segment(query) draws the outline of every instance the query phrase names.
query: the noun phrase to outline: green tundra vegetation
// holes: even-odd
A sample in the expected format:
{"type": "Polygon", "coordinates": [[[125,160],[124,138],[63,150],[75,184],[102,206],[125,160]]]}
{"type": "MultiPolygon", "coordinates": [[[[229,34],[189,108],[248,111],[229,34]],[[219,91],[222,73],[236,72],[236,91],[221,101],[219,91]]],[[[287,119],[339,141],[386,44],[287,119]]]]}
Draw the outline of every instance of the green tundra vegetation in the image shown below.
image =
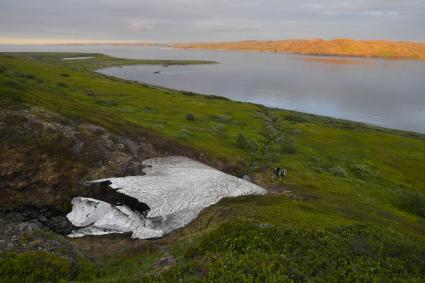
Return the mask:
{"type": "Polygon", "coordinates": [[[424,282],[425,276],[425,136],[417,133],[390,130],[358,123],[233,101],[219,97],[154,87],[110,77],[94,72],[97,68],[129,64],[175,64],[206,63],[198,61],[155,61],[119,59],[97,54],[32,53],[9,53],[0,55],[0,107],[15,109],[37,106],[73,119],[94,123],[116,133],[134,135],[151,132],[169,142],[186,146],[200,153],[211,164],[228,164],[228,172],[238,176],[249,175],[253,181],[269,190],[269,195],[226,199],[204,211],[193,224],[167,237],[175,263],[162,268],[154,264],[165,252],[156,246],[156,241],[147,241],[143,248],[129,252],[78,260],[78,264],[57,256],[36,252],[0,255],[0,281],[31,282],[83,281],[88,282],[200,282],[333,282],[337,281],[374,282],[424,282]],[[273,178],[273,168],[277,166],[288,168],[288,175],[283,179],[273,178]],[[63,57],[91,56],[91,59],[63,61],[63,57]]]}

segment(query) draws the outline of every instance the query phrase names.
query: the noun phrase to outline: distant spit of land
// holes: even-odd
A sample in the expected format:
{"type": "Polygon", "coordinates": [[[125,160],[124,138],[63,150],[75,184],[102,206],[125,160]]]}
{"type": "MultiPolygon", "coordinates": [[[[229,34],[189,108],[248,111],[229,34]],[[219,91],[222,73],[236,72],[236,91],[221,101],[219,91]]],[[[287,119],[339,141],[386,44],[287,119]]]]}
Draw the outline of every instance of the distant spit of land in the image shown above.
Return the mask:
{"type": "Polygon", "coordinates": [[[173,47],[188,49],[234,50],[237,51],[251,51],[280,52],[313,55],[346,56],[408,59],[425,59],[425,42],[396,41],[376,40],[363,40],[341,39],[326,40],[320,39],[296,39],[294,40],[266,41],[249,41],[227,42],[205,43],[190,43],[172,44],[173,47]]]}

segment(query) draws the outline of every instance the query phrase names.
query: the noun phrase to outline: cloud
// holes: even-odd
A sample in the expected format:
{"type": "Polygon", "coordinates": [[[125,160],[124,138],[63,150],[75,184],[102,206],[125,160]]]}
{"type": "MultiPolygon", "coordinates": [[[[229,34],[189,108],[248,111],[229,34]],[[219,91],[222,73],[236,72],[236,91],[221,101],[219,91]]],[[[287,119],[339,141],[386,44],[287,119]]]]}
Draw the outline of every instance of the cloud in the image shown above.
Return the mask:
{"type": "Polygon", "coordinates": [[[315,37],[332,38],[339,37],[405,39],[410,40],[425,40],[425,35],[422,30],[425,25],[425,1],[421,0],[314,0],[218,0],[212,1],[202,0],[38,0],[0,0],[0,37],[61,38],[59,39],[78,38],[89,40],[143,40],[166,41],[210,41],[252,39],[279,39],[293,37],[300,38],[315,37]]]}

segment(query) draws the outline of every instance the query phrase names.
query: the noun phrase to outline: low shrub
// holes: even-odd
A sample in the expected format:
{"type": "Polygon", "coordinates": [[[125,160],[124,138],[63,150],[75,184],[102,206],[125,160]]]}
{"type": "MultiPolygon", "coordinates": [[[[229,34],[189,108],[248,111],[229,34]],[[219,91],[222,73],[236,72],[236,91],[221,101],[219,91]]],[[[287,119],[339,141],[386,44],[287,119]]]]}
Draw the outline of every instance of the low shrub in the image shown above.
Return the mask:
{"type": "Polygon", "coordinates": [[[186,139],[191,136],[193,135],[193,133],[190,129],[189,127],[183,127],[177,135],[178,138],[182,139],[186,139]]]}
{"type": "Polygon", "coordinates": [[[0,73],[3,73],[7,71],[7,67],[4,65],[0,65],[0,73]]]}
{"type": "Polygon", "coordinates": [[[225,115],[213,115],[209,117],[211,118],[211,119],[218,122],[223,123],[231,123],[233,119],[231,116],[225,115]]]}
{"type": "Polygon", "coordinates": [[[0,279],[5,280],[2,282],[49,282],[70,281],[72,278],[72,270],[70,262],[66,258],[59,256],[42,252],[28,252],[20,254],[8,254],[0,256],[0,279]]]}
{"type": "Polygon", "coordinates": [[[289,113],[283,118],[286,120],[291,122],[300,123],[306,122],[308,121],[305,117],[300,114],[293,113],[289,113]]]}
{"type": "Polygon", "coordinates": [[[345,169],[340,166],[336,166],[334,167],[333,167],[329,169],[329,173],[330,173],[335,176],[340,177],[347,177],[348,175],[345,169]]]}
{"type": "Polygon", "coordinates": [[[194,121],[195,120],[195,116],[194,115],[189,113],[190,114],[186,114],[186,120],[190,121],[194,121]]]}
{"type": "Polygon", "coordinates": [[[28,87],[27,83],[23,82],[25,81],[19,81],[7,80],[3,82],[2,81],[3,86],[7,87],[13,90],[26,90],[28,87]]]}
{"type": "Polygon", "coordinates": [[[231,100],[225,97],[214,95],[206,95],[204,96],[206,99],[210,99],[223,100],[231,100]]]}
{"type": "Polygon", "coordinates": [[[68,85],[62,82],[58,82],[57,85],[57,87],[66,88],[68,87],[68,85]]]}
{"type": "Polygon", "coordinates": [[[295,154],[297,151],[296,146],[294,140],[289,138],[286,138],[280,141],[280,152],[282,153],[291,154],[295,154]]]}
{"type": "Polygon", "coordinates": [[[354,164],[350,166],[351,171],[359,178],[364,179],[374,177],[377,175],[375,171],[369,166],[365,164],[354,164]]]}
{"type": "Polygon", "coordinates": [[[89,91],[87,92],[86,93],[87,96],[92,96],[93,97],[98,95],[93,91],[89,91]]]}
{"type": "Polygon", "coordinates": [[[277,154],[276,154],[274,150],[268,150],[262,154],[261,159],[263,163],[271,167],[272,166],[274,166],[277,161],[278,163],[280,156],[277,154]]]}
{"type": "Polygon", "coordinates": [[[258,149],[258,144],[254,141],[247,138],[246,138],[243,134],[239,133],[236,139],[236,145],[238,148],[245,149],[252,151],[257,151],[258,149]]]}
{"type": "Polygon", "coordinates": [[[403,192],[399,194],[396,203],[397,206],[402,209],[408,212],[423,218],[425,219],[425,195],[418,192],[412,192],[406,191],[404,190],[403,192]]]}
{"type": "Polygon", "coordinates": [[[32,251],[19,254],[13,253],[6,253],[0,254],[0,282],[17,283],[24,282],[28,283],[37,282],[63,282],[92,280],[96,275],[96,269],[93,263],[79,256],[76,257],[72,260],[63,256],[52,254],[42,251],[32,251]]]}
{"type": "Polygon", "coordinates": [[[15,75],[17,77],[27,79],[33,80],[37,77],[35,75],[26,73],[18,72],[16,72],[15,75]]]}
{"type": "Polygon", "coordinates": [[[224,125],[220,124],[213,124],[208,127],[208,131],[212,134],[213,134],[224,139],[224,138],[228,138],[228,134],[226,129],[224,125]]]}
{"type": "Polygon", "coordinates": [[[399,282],[403,281],[418,282],[425,279],[425,264],[423,260],[425,253],[425,246],[419,242],[415,242],[403,235],[381,226],[369,225],[352,225],[329,229],[310,230],[259,225],[247,222],[235,222],[223,225],[202,237],[199,242],[186,250],[183,258],[177,264],[161,274],[154,274],[149,279],[177,281],[236,282],[399,282]]]}
{"type": "Polygon", "coordinates": [[[151,107],[146,106],[148,107],[145,107],[141,110],[145,113],[158,113],[160,112],[156,109],[151,107]]]}
{"type": "Polygon", "coordinates": [[[186,96],[194,96],[197,94],[189,91],[182,91],[182,94],[186,96]]]}
{"type": "Polygon", "coordinates": [[[24,99],[20,96],[16,94],[16,91],[5,91],[1,93],[0,98],[0,104],[3,106],[15,106],[23,103],[24,101],[24,99]]]}
{"type": "Polygon", "coordinates": [[[119,104],[118,102],[112,99],[97,99],[95,102],[100,105],[109,107],[114,106],[118,106],[119,104]]]}

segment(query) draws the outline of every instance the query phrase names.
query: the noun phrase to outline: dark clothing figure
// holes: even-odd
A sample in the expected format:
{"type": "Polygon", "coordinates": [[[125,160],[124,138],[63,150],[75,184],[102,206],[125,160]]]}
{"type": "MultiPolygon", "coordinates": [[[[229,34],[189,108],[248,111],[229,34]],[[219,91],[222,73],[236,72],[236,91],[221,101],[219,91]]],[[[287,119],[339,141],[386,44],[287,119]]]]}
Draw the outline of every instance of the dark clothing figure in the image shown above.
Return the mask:
{"type": "Polygon", "coordinates": [[[279,177],[283,177],[286,176],[286,170],[285,168],[281,168],[277,167],[275,168],[274,169],[274,175],[279,177]]]}

